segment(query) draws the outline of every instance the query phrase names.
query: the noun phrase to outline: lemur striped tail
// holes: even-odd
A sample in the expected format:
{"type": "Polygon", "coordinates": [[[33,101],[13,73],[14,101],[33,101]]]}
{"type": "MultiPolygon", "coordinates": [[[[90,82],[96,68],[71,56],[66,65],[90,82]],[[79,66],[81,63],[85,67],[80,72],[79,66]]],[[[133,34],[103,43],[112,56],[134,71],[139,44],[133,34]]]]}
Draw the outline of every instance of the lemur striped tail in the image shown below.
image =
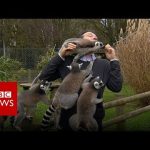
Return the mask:
{"type": "Polygon", "coordinates": [[[43,117],[43,119],[41,125],[41,131],[46,131],[48,128],[50,123],[50,119],[53,114],[56,110],[54,106],[52,105],[50,105],[48,109],[46,111],[43,117]]]}

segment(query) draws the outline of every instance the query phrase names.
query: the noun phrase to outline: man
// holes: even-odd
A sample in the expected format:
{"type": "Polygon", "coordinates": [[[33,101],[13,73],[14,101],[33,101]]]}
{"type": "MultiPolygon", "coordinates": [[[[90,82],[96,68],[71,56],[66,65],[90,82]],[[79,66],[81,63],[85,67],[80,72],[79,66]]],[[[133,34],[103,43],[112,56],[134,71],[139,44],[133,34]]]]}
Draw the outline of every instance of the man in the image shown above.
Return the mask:
{"type": "MultiPolygon", "coordinates": [[[[97,97],[98,101],[96,105],[96,111],[94,117],[95,118],[97,122],[99,127],[99,131],[103,130],[102,129],[102,121],[104,117],[105,113],[103,106],[103,94],[105,86],[113,92],[117,92],[121,91],[122,87],[122,82],[123,82],[121,73],[120,68],[119,61],[116,55],[115,49],[113,48],[108,44],[105,47],[105,52],[107,59],[100,59],[96,58],[94,54],[84,56],[77,62],[82,63],[83,63],[83,70],[88,65],[90,61],[94,61],[93,67],[92,70],[93,76],[100,76],[105,85],[104,87],[101,88],[98,93],[97,97]]],[[[51,81],[55,80],[59,78],[63,79],[69,72],[69,71],[66,66],[70,65],[73,60],[74,56],[69,56],[70,52],[70,51],[74,51],[76,49],[76,45],[72,43],[69,43],[67,48],[63,47],[60,50],[58,54],[51,59],[49,63],[44,69],[41,74],[39,78],[41,80],[47,81],[51,81]]],[[[76,111],[76,105],[71,108],[67,110],[63,109],[61,109],[61,111],[59,123],[60,128],[64,130],[70,130],[69,123],[69,119],[76,111]]],[[[81,38],[86,39],[93,41],[98,40],[97,36],[92,32],[84,32],[81,36],[81,38]]]]}

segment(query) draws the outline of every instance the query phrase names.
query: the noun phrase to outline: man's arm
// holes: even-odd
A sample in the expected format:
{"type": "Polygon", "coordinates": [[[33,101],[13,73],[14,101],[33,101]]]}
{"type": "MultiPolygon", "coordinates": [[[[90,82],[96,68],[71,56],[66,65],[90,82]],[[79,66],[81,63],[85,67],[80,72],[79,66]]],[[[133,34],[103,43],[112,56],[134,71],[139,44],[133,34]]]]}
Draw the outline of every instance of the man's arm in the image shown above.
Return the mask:
{"type": "Polygon", "coordinates": [[[110,62],[110,74],[107,84],[106,83],[107,88],[114,92],[120,92],[122,88],[123,80],[122,74],[121,73],[119,61],[115,60],[111,61],[110,62]]]}
{"type": "Polygon", "coordinates": [[[69,55],[71,51],[75,50],[76,49],[76,45],[75,45],[71,43],[69,43],[67,49],[66,47],[62,47],[59,52],[59,53],[55,55],[57,56],[54,56],[43,70],[40,76],[39,77],[40,80],[49,81],[53,81],[61,77],[58,69],[60,64],[64,63],[65,59],[65,57],[69,55]]]}
{"type": "Polygon", "coordinates": [[[123,80],[122,74],[121,73],[120,64],[118,59],[116,55],[115,49],[113,48],[112,48],[108,43],[105,47],[106,52],[105,50],[106,57],[110,60],[110,74],[107,84],[107,88],[114,92],[120,92],[122,88],[123,80]]]}
{"type": "Polygon", "coordinates": [[[64,63],[64,60],[57,54],[53,57],[52,58],[42,71],[40,76],[39,77],[40,80],[49,81],[53,81],[59,78],[60,78],[60,74],[59,73],[58,68],[60,64],[64,63]]]}

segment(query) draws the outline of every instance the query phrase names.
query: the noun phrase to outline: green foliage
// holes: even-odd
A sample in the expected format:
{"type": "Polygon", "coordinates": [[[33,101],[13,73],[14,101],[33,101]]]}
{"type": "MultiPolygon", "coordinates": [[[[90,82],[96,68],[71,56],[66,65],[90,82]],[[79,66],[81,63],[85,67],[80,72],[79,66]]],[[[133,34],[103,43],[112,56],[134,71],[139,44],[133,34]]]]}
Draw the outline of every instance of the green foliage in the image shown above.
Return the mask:
{"type": "Polygon", "coordinates": [[[13,74],[12,79],[19,80],[23,77],[28,75],[28,71],[25,69],[21,67],[18,71],[17,69],[17,72],[13,74]]]}
{"type": "Polygon", "coordinates": [[[21,63],[18,61],[8,58],[0,57],[0,72],[1,70],[0,75],[0,81],[9,80],[9,81],[12,80],[18,80],[19,78],[27,73],[26,70],[21,67],[21,63]],[[2,73],[3,72],[5,73],[2,73]]]}
{"type": "Polygon", "coordinates": [[[37,65],[37,68],[39,71],[42,70],[45,65],[48,64],[49,60],[54,56],[56,52],[55,51],[55,47],[53,48],[49,48],[49,49],[44,56],[40,56],[40,59],[37,65]]]}

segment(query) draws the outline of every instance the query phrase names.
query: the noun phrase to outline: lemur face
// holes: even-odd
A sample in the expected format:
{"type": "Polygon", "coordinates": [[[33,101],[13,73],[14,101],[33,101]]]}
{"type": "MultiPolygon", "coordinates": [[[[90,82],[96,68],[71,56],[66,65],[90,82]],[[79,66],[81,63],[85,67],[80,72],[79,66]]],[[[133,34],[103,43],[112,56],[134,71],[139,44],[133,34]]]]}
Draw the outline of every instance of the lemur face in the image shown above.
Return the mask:
{"type": "Polygon", "coordinates": [[[94,88],[98,90],[99,89],[104,86],[104,84],[100,77],[98,76],[94,78],[91,82],[93,84],[94,88]]]}
{"type": "Polygon", "coordinates": [[[45,91],[49,90],[50,87],[52,83],[47,81],[45,82],[42,81],[40,85],[40,89],[44,90],[45,91]]]}
{"type": "Polygon", "coordinates": [[[98,46],[101,48],[104,48],[104,44],[102,42],[98,41],[96,41],[95,44],[95,46],[99,47],[98,46]]]}
{"type": "Polygon", "coordinates": [[[83,63],[79,63],[81,64],[75,62],[71,62],[73,63],[69,66],[65,66],[71,71],[71,70],[74,71],[80,71],[83,63]]]}

